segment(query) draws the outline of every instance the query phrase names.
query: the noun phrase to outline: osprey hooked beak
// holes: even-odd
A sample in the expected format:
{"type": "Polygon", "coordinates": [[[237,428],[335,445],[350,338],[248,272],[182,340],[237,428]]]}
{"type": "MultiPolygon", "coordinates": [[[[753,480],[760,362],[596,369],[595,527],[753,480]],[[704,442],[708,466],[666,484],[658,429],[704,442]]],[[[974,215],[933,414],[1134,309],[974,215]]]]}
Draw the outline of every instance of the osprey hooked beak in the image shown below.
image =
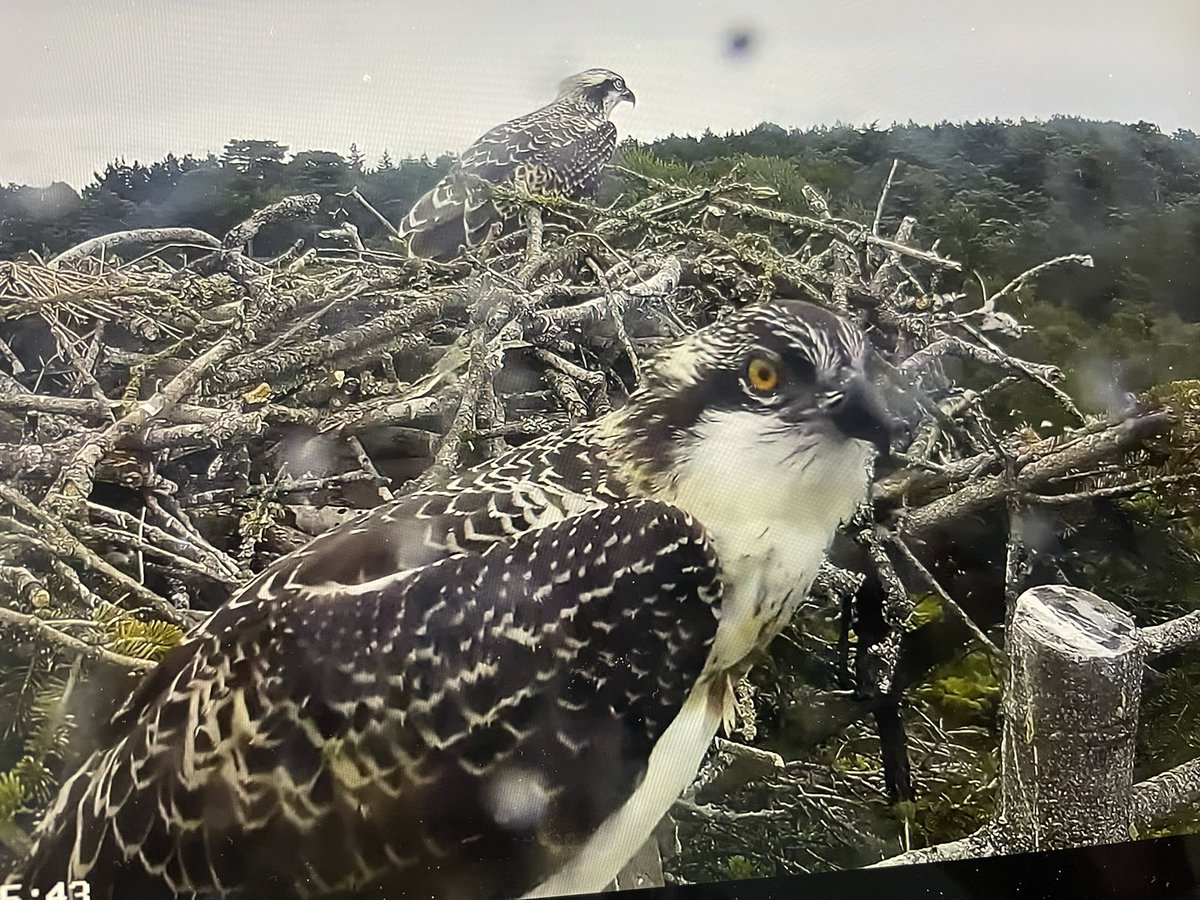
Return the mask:
{"type": "Polygon", "coordinates": [[[839,400],[828,409],[828,416],[839,432],[847,438],[860,440],[872,444],[877,450],[880,456],[885,458],[889,455],[891,442],[896,430],[896,424],[886,405],[878,388],[861,375],[855,375],[845,386],[839,400]]]}
{"type": "Polygon", "coordinates": [[[620,93],[620,99],[630,102],[631,106],[636,106],[636,98],[634,93],[626,86],[620,93]]]}

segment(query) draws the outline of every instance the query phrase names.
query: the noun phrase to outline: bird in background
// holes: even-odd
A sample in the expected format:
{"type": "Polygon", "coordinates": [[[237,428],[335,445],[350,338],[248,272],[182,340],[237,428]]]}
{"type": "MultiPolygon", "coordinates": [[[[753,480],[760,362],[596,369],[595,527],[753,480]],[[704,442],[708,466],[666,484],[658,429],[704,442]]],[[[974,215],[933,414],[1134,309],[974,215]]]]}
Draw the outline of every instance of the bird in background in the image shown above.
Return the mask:
{"type": "Polygon", "coordinates": [[[492,128],[466,150],[449,173],[415,203],[398,228],[399,237],[416,257],[449,260],[498,236],[509,216],[494,203],[492,186],[507,185],[532,193],[557,194],[573,199],[590,195],[595,189],[604,166],[610,161],[616,146],[616,129],[609,119],[615,107],[623,101],[636,102],[635,96],[621,76],[607,69],[592,68],[563,80],[555,100],[542,108],[492,128]]]}
{"type": "Polygon", "coordinates": [[[91,897],[318,897],[459,900],[503,900],[600,891],[610,883],[693,779],[718,729],[731,718],[733,685],[788,621],[812,583],[836,531],[867,496],[872,460],[888,447],[893,421],[867,372],[868,348],[860,331],[830,311],[795,300],[778,300],[734,311],[660,354],[626,405],[599,419],[530,442],[363,515],[273,563],[167,656],[119,713],[102,745],[65,784],[35,835],[33,855],[12,880],[44,892],[60,881],[87,881],[91,897]]]}

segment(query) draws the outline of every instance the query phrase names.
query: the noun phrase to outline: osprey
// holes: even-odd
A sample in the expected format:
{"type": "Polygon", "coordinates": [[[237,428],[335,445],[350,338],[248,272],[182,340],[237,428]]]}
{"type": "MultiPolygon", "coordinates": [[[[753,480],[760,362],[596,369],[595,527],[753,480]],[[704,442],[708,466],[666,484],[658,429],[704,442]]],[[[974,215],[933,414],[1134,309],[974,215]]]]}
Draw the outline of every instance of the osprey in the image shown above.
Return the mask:
{"type": "Polygon", "coordinates": [[[530,192],[563,194],[573,199],[593,192],[602,168],[612,157],[616,143],[616,130],[608,116],[621,101],[636,102],[623,78],[610,70],[595,68],[570,77],[561,82],[557,98],[548,105],[491,129],[466,150],[451,172],[415,203],[398,230],[414,255],[446,260],[495,236],[505,218],[493,203],[490,187],[497,184],[515,185],[530,192]]]}
{"type": "Polygon", "coordinates": [[[87,880],[92,896],[355,897],[491,900],[599,891],[612,881],[692,779],[731,705],[731,684],[785,624],[806,592],[838,527],[866,496],[873,456],[889,444],[890,420],[865,372],[867,349],[859,331],[827,310],[795,301],[778,301],[736,311],[660,355],[646,382],[621,410],[525,445],[370,512],[272,564],[166,657],[112,722],[112,735],[66,784],[38,830],[33,854],[18,881],[44,891],[61,880],[87,880]]]}

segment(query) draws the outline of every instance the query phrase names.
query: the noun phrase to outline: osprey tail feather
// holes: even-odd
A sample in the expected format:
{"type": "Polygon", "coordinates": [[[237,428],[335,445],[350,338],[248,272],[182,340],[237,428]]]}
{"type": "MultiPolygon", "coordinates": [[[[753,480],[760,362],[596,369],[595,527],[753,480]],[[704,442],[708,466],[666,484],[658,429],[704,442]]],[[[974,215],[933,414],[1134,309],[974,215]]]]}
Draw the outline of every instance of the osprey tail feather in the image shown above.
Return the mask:
{"type": "Polygon", "coordinates": [[[499,215],[483,187],[469,185],[462,177],[453,173],[446,176],[416,202],[399,227],[400,238],[406,241],[412,254],[419,257],[448,261],[459,255],[463,249],[477,246],[492,237],[492,228],[499,223],[499,215]]]}

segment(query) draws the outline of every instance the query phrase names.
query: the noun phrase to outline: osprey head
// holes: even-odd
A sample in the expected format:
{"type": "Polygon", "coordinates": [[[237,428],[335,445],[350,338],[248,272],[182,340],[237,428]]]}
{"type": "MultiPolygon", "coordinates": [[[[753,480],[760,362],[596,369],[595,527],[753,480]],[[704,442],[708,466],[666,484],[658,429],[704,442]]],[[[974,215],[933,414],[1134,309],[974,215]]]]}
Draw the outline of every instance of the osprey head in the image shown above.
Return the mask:
{"type": "Polygon", "coordinates": [[[560,84],[557,99],[574,99],[583,101],[603,112],[607,117],[617,105],[624,100],[636,105],[636,97],[626,84],[623,77],[610,70],[599,68],[593,68],[571,76],[563,80],[560,84]]]}
{"type": "Polygon", "coordinates": [[[837,530],[868,496],[873,458],[889,446],[893,422],[866,370],[870,352],[860,332],[844,319],[822,308],[796,301],[778,300],[736,311],[660,355],[655,372],[620,414],[618,447],[626,447],[625,467],[632,490],[686,510],[706,529],[720,558],[727,593],[710,663],[717,670],[738,667],[754,648],[763,648],[786,623],[810,585],[837,530]]]}
{"type": "Polygon", "coordinates": [[[800,463],[823,454],[887,454],[894,429],[893,421],[866,369],[871,353],[861,333],[846,320],[827,310],[801,301],[779,300],[744,308],[703,329],[660,356],[642,391],[632,399],[626,418],[639,465],[662,472],[678,471],[681,463],[696,456],[703,444],[745,447],[744,457],[725,461],[730,467],[771,465],[787,460],[800,463]]]}

